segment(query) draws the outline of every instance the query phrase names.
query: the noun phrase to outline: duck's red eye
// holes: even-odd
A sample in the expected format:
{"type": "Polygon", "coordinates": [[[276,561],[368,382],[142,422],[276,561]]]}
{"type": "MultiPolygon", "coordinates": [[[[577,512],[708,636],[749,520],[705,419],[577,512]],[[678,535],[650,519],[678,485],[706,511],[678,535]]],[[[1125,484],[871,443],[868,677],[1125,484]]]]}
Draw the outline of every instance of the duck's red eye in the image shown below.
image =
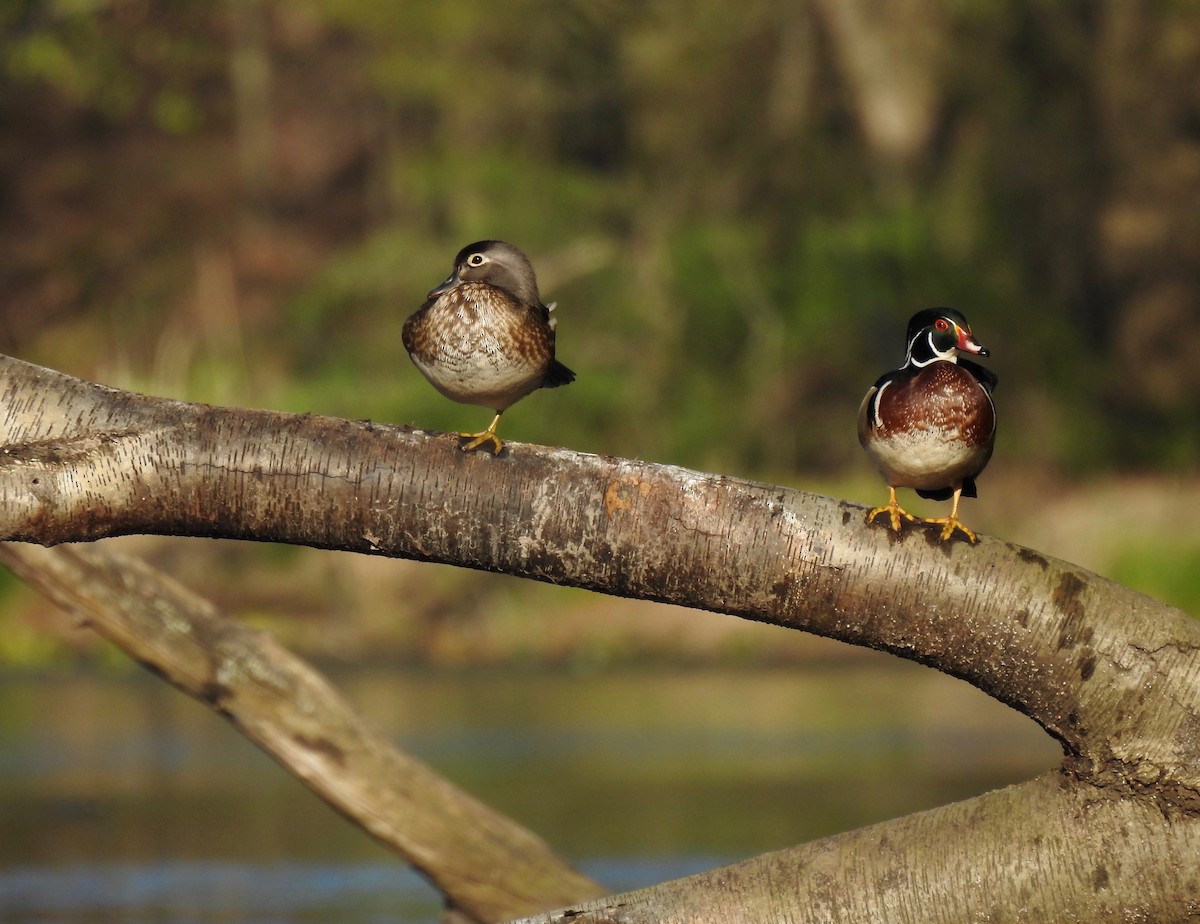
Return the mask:
{"type": "Polygon", "coordinates": [[[950,322],[944,318],[938,318],[935,322],[934,326],[937,331],[942,332],[947,332],[950,328],[950,322]]]}

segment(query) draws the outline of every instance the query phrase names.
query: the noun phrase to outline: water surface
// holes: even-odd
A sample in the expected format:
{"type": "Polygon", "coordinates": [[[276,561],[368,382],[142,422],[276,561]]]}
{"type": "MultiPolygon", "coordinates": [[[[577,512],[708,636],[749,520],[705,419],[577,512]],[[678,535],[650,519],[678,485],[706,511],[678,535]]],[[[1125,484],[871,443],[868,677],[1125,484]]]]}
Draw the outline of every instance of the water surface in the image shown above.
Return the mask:
{"type": "MultiPolygon", "coordinates": [[[[539,833],[588,873],[615,890],[637,887],[979,793],[1033,776],[1057,762],[1057,747],[1031,722],[958,681],[891,659],[871,657],[848,666],[729,671],[641,669],[578,676],[550,671],[434,673],[374,670],[334,677],[345,694],[397,743],[468,790],[539,833]]],[[[308,922],[433,921],[438,915],[440,897],[400,861],[333,812],[213,713],[149,675],[0,678],[0,915],[5,922],[308,922]]]]}

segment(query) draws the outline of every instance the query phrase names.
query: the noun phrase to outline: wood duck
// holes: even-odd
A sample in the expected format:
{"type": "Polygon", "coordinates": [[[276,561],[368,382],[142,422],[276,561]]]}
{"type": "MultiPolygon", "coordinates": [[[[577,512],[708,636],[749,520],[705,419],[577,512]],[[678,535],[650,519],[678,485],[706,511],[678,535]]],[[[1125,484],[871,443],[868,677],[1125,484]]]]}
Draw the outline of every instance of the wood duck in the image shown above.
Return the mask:
{"type": "Polygon", "coordinates": [[[563,386],[573,381],[576,374],[555,359],[555,319],[550,316],[555,304],[547,306],[540,299],[535,273],[529,260],[517,247],[495,240],[471,243],[457,254],[451,276],[427,294],[425,303],[404,323],[402,341],[416,367],[439,392],[453,401],[490,408],[496,415],[484,432],[459,434],[464,452],[490,446],[497,456],[504,446],[495,432],[504,410],[536,389],[563,386]]]}
{"type": "Polygon", "coordinates": [[[922,497],[939,500],[953,499],[949,517],[922,520],[942,527],[939,538],[947,541],[957,529],[973,544],[977,536],[957,519],[960,496],[977,497],[975,482],[992,455],[996,429],[995,411],[991,394],[998,380],[993,372],[959,356],[963,353],[987,357],[988,351],[976,342],[964,315],[949,308],[934,308],[915,313],[908,325],[906,358],[900,369],[884,374],[868,391],[857,414],[859,440],[889,485],[889,503],[868,512],[868,524],[886,512],[891,529],[899,533],[902,519],[915,523],[918,519],[901,508],[895,495],[898,487],[913,488],[922,497]]]}

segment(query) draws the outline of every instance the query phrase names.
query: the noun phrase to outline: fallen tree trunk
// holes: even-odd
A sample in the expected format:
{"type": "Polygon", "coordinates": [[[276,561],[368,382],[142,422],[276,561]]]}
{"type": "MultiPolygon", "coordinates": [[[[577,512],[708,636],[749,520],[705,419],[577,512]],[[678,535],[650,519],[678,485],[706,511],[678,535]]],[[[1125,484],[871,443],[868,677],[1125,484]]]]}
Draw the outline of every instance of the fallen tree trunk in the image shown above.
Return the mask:
{"type": "MultiPolygon", "coordinates": [[[[1106,897],[1081,919],[1124,919],[1122,909],[1144,909],[1155,920],[1180,920],[1194,909],[1195,874],[1170,861],[1195,850],[1200,778],[1200,630],[1185,614],[1072,566],[997,540],[942,543],[925,530],[895,535],[863,525],[862,507],[817,495],[649,463],[515,444],[501,457],[459,453],[454,439],[410,430],[310,416],[215,408],[125,394],[5,358],[0,364],[6,398],[0,429],[0,538],[49,544],[137,532],[257,539],[441,562],[710,610],[800,629],[905,656],[966,680],[1033,719],[1062,744],[1065,759],[1056,775],[1006,792],[1047,828],[1074,836],[1019,841],[1006,820],[1019,814],[993,795],[919,817],[932,842],[980,841],[950,873],[917,850],[897,863],[915,863],[907,892],[861,855],[862,832],[799,849],[803,858],[833,852],[855,890],[840,906],[814,906],[801,874],[814,861],[804,858],[780,881],[780,855],[769,856],[752,893],[789,920],[837,920],[864,901],[897,921],[957,919],[944,895],[969,893],[973,883],[1026,866],[1043,872],[1021,903],[1008,891],[994,920],[1057,919],[1082,899],[1072,887],[1082,874],[1066,848],[1092,859],[1108,855],[1106,897]],[[1160,858],[1157,877],[1146,876],[1144,854],[1160,858]]],[[[620,920],[735,920],[730,909],[671,917],[660,904],[644,914],[623,898],[620,920]]],[[[894,850],[912,830],[882,833],[894,850]]],[[[601,904],[592,919],[611,919],[615,907],[601,904]]],[[[702,895],[700,882],[691,882],[683,894],[702,895]]]]}
{"type": "Polygon", "coordinates": [[[1038,779],[962,802],[754,858],[742,863],[640,891],[573,905],[569,910],[527,918],[527,924],[561,922],[743,922],[1021,922],[1192,921],[1200,914],[1200,826],[1164,816],[1150,803],[1080,786],[1053,772],[1038,779]]]}

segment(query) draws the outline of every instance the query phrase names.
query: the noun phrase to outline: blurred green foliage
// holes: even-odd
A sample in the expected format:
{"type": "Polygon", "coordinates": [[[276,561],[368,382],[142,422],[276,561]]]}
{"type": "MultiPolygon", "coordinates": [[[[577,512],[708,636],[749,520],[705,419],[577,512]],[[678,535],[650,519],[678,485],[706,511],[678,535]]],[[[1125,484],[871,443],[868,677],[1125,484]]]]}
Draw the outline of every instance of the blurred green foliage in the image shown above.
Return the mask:
{"type": "Polygon", "coordinates": [[[1196,566],[1200,558],[1200,544],[1193,539],[1182,542],[1172,537],[1165,537],[1158,542],[1141,544],[1123,549],[1112,564],[1110,575],[1114,580],[1133,588],[1144,588],[1154,596],[1195,615],[1200,615],[1200,569],[1196,566]]]}
{"type": "Polygon", "coordinates": [[[418,376],[401,350],[399,329],[465,242],[490,236],[512,240],[533,256],[546,299],[559,301],[559,356],[580,374],[572,388],[534,395],[508,415],[507,436],[749,474],[832,473],[864,464],[853,436],[855,410],[866,385],[901,358],[906,317],[933,303],[965,310],[1001,377],[1001,460],[1084,472],[1123,467],[1194,469],[1200,441],[1200,213],[1193,207],[1200,184],[1200,10],[1183,3],[970,4],[915,0],[882,8],[865,0],[704,0],[399,4],[333,0],[147,3],[142,0],[13,0],[0,10],[1,239],[2,349],[107,381],[204,400],[369,417],[442,429],[481,427],[487,412],[448,404],[418,376]]]}
{"type": "Polygon", "coordinates": [[[481,427],[487,412],[448,404],[408,366],[399,327],[470,239],[512,239],[535,259],[545,299],[559,301],[559,356],[580,374],[572,388],[534,395],[508,416],[507,436],[743,473],[834,472],[861,464],[852,424],[865,385],[900,359],[907,315],[934,303],[965,310],[1001,376],[1001,459],[1078,471],[1123,467],[1194,469],[1200,442],[1200,220],[1193,206],[1200,181],[1200,11],[1188,4],[970,4],[915,0],[881,9],[863,0],[706,0],[409,4],[325,0],[150,4],[139,0],[14,0],[0,11],[0,89],[4,322],[0,348],[85,375],[193,398],[369,417],[442,429],[481,427]]]}

